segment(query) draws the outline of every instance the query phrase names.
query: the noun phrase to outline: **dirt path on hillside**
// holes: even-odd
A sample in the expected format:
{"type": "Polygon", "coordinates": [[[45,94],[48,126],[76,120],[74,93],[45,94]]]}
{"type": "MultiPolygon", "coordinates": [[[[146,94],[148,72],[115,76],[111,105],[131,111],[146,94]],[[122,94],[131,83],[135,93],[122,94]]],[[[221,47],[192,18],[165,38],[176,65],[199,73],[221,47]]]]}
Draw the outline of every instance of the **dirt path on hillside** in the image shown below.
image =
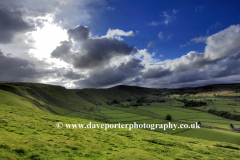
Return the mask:
{"type": "MultiPolygon", "coordinates": [[[[145,109],[140,109],[143,110],[156,115],[162,117],[160,118],[165,119],[165,116],[161,115],[158,114],[145,109]]],[[[177,122],[185,124],[192,124],[190,123],[181,121],[172,119],[171,121],[177,122]]]]}
{"type": "Polygon", "coordinates": [[[157,114],[148,110],[144,109],[141,109],[139,110],[143,110],[156,115],[162,118],[166,118],[164,116],[157,114]]]}

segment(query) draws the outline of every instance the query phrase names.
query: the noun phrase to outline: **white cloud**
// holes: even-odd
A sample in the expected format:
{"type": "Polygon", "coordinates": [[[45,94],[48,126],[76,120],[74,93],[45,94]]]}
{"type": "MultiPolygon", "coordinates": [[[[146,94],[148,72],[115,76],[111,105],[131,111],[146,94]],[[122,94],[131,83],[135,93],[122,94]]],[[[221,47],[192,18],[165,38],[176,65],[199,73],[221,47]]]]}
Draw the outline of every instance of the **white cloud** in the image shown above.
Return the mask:
{"type": "Polygon", "coordinates": [[[171,33],[169,36],[168,34],[168,36],[165,41],[166,41],[170,39],[171,39],[172,35],[171,33]]]}
{"type": "Polygon", "coordinates": [[[179,10],[173,9],[173,14],[175,14],[179,12],[179,10]]]}
{"type": "Polygon", "coordinates": [[[205,43],[208,37],[209,36],[199,36],[201,37],[196,37],[191,39],[190,41],[183,45],[181,43],[180,47],[182,47],[180,48],[185,47],[189,45],[192,45],[194,43],[201,43],[201,42],[205,43]]]}
{"type": "Polygon", "coordinates": [[[202,42],[206,42],[207,36],[200,36],[202,37],[197,37],[190,40],[192,42],[198,43],[202,42]]]}
{"type": "Polygon", "coordinates": [[[116,9],[112,7],[108,7],[107,10],[114,10],[116,9]]]}
{"type": "Polygon", "coordinates": [[[19,9],[20,10],[25,11],[26,15],[23,16],[27,19],[33,17],[44,16],[47,14],[53,14],[54,16],[54,22],[57,23],[65,28],[71,28],[79,24],[83,24],[87,25],[91,24],[102,10],[103,8],[107,8],[107,4],[105,0],[90,0],[92,1],[84,0],[80,0],[82,1],[76,0],[29,0],[8,0],[8,2],[1,2],[0,1],[0,6],[2,6],[2,3],[7,7],[15,7],[19,9]]]}
{"type": "Polygon", "coordinates": [[[164,57],[164,55],[160,54],[159,57],[164,57]]]}
{"type": "Polygon", "coordinates": [[[162,14],[162,16],[166,19],[161,22],[166,25],[167,25],[177,17],[173,16],[178,13],[178,10],[173,9],[172,13],[173,11],[172,15],[171,12],[163,11],[162,14]]]}
{"type": "Polygon", "coordinates": [[[165,20],[162,22],[167,25],[168,23],[172,21],[172,17],[165,11],[162,12],[164,17],[165,17],[165,20]]]}
{"type": "Polygon", "coordinates": [[[155,42],[151,41],[150,40],[147,46],[149,48],[150,47],[154,47],[155,46],[155,42]]]}
{"type": "Polygon", "coordinates": [[[147,49],[141,49],[143,50],[139,50],[138,53],[135,54],[134,57],[140,59],[146,60],[150,62],[153,60],[152,57],[153,55],[149,53],[147,49]]]}
{"type": "Polygon", "coordinates": [[[152,54],[147,51],[149,50],[145,49],[140,49],[142,50],[138,50],[136,54],[135,53],[133,57],[142,61],[142,63],[145,67],[145,69],[143,71],[147,72],[145,71],[149,70],[147,69],[151,67],[152,63],[155,63],[159,61],[159,59],[156,59],[152,57],[156,54],[155,53],[154,51],[152,54]]]}
{"type": "Polygon", "coordinates": [[[221,26],[220,22],[215,22],[217,23],[212,24],[207,31],[207,35],[206,36],[202,36],[193,38],[185,44],[183,46],[181,43],[180,47],[185,47],[189,45],[192,45],[194,43],[199,43],[201,42],[205,43],[208,37],[209,33],[210,30],[213,29],[219,28],[221,26]]]}
{"type": "Polygon", "coordinates": [[[160,40],[164,40],[166,38],[164,37],[162,32],[159,32],[158,37],[160,40]]]}
{"type": "MultiPolygon", "coordinates": [[[[44,59],[51,60],[50,58],[50,54],[60,43],[60,42],[68,39],[67,32],[68,31],[61,28],[61,27],[47,21],[44,21],[43,26],[42,28],[39,27],[38,26],[36,31],[32,32],[32,37],[35,41],[34,46],[35,47],[31,49],[30,48],[29,53],[34,55],[34,57],[36,57],[40,59],[44,59]]],[[[49,16],[45,17],[51,21],[51,19],[49,16]]]]}
{"type": "Polygon", "coordinates": [[[152,22],[147,25],[156,26],[157,26],[161,23],[154,21],[152,21],[152,22]]]}
{"type": "Polygon", "coordinates": [[[191,44],[189,43],[188,41],[187,43],[183,45],[181,43],[180,47],[183,48],[181,47],[186,47],[186,46],[191,44]]]}
{"type": "Polygon", "coordinates": [[[116,29],[115,30],[109,29],[107,32],[106,38],[107,37],[117,37],[121,36],[134,37],[135,36],[133,32],[134,31],[130,31],[126,32],[122,30],[116,29]]]}
{"type": "Polygon", "coordinates": [[[209,59],[210,60],[216,60],[224,57],[230,54],[239,52],[240,50],[240,25],[233,25],[213,35],[208,37],[206,41],[207,45],[205,48],[205,58],[209,59]]]}
{"type": "Polygon", "coordinates": [[[164,17],[165,20],[164,20],[160,23],[156,21],[153,21],[147,25],[155,26],[158,26],[159,24],[163,24],[167,25],[177,17],[173,16],[179,12],[179,10],[173,9],[172,12],[163,11],[161,15],[160,16],[164,17]]]}
{"type": "Polygon", "coordinates": [[[210,30],[213,30],[218,28],[222,26],[220,22],[215,22],[217,23],[212,24],[207,31],[207,36],[209,34],[210,30]]]}
{"type": "Polygon", "coordinates": [[[169,40],[172,36],[171,34],[167,36],[169,37],[165,38],[163,35],[163,32],[159,32],[158,37],[161,41],[165,40],[165,41],[169,40]]]}
{"type": "MultiPolygon", "coordinates": [[[[192,51],[181,57],[171,60],[167,60],[155,63],[147,72],[143,73],[144,78],[160,78],[174,74],[178,74],[191,71],[197,70],[201,70],[207,68],[211,68],[212,72],[209,73],[209,77],[217,77],[231,75],[240,73],[239,67],[240,49],[240,25],[232,25],[226,29],[219,32],[213,35],[208,37],[206,41],[206,45],[204,53],[199,53],[195,51],[192,51]],[[217,65],[217,67],[211,67],[217,65]]],[[[193,81],[203,78],[204,74],[202,76],[195,74],[199,76],[191,80],[195,80],[193,81]]],[[[181,79],[183,80],[183,76],[181,79]]],[[[190,81],[190,79],[187,80],[190,81]]]]}

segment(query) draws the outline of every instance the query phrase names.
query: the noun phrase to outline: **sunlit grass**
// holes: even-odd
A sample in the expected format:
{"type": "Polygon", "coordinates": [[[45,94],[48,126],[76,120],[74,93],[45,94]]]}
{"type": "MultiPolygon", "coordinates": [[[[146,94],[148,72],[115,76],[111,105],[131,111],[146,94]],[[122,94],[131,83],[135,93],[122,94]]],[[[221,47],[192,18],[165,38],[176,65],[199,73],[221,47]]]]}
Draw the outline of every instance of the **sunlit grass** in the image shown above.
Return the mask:
{"type": "MultiPolygon", "coordinates": [[[[198,120],[202,121],[207,120],[209,125],[214,125],[213,122],[226,123],[233,122],[224,118],[207,113],[178,107],[181,103],[175,101],[163,103],[152,103],[151,106],[143,106],[138,109],[130,108],[124,108],[106,105],[98,106],[88,102],[63,88],[59,87],[39,84],[30,85],[32,84],[24,84],[17,86],[0,91],[0,159],[102,159],[202,159],[240,159],[239,149],[240,139],[239,133],[228,132],[219,130],[202,128],[189,130],[179,133],[178,132],[186,129],[171,130],[173,129],[151,131],[140,129],[110,129],[106,130],[102,129],[67,129],[65,128],[59,129],[55,126],[58,121],[64,124],[89,124],[89,122],[101,124],[102,122],[93,119],[104,120],[109,120],[113,123],[131,123],[135,122],[138,124],[146,123],[150,124],[155,123],[161,123],[166,124],[170,122],[155,114],[164,115],[171,114],[173,119],[184,120],[193,122],[198,120]],[[168,134],[160,133],[158,132],[168,132],[168,134]],[[94,106],[94,110],[90,109],[94,106]]],[[[110,94],[105,91],[105,95],[99,98],[101,101],[110,100],[103,97],[110,94]]],[[[132,96],[120,94],[116,98],[127,98],[132,96]]],[[[171,121],[171,123],[180,124],[180,123],[171,121]]],[[[93,95],[97,97],[100,92],[93,95]]],[[[109,93],[114,94],[115,90],[109,93]]],[[[195,98],[202,99],[202,97],[196,97],[195,98]]],[[[238,124],[235,120],[233,124],[238,124]]]]}

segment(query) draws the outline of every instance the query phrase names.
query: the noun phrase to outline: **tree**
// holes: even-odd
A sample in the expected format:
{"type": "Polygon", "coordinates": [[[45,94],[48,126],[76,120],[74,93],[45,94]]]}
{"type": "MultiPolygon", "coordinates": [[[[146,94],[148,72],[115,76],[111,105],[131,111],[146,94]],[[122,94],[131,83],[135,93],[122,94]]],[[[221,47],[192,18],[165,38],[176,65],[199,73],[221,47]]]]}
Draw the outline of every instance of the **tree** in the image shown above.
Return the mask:
{"type": "Polygon", "coordinates": [[[112,103],[118,104],[119,102],[119,101],[115,99],[115,100],[112,101],[112,103]]]}
{"type": "Polygon", "coordinates": [[[201,126],[201,122],[200,121],[196,123],[199,124],[197,125],[201,126]]]}
{"type": "Polygon", "coordinates": [[[167,120],[171,120],[172,118],[173,117],[169,114],[167,114],[165,119],[167,120]]]}

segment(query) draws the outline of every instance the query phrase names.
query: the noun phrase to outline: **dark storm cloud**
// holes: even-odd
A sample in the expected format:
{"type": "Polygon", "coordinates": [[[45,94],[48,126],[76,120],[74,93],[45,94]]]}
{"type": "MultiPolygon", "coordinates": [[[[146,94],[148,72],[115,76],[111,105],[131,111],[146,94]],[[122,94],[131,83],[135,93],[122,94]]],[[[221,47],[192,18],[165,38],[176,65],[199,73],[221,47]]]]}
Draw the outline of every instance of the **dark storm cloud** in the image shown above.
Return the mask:
{"type": "Polygon", "coordinates": [[[64,77],[68,79],[76,80],[77,79],[84,78],[85,76],[81,74],[78,74],[72,71],[69,71],[65,74],[63,74],[63,78],[64,77]]]}
{"type": "Polygon", "coordinates": [[[240,52],[238,53],[236,53],[229,56],[228,58],[232,60],[240,60],[240,52]]]}
{"type": "Polygon", "coordinates": [[[138,77],[137,77],[131,82],[141,82],[142,79],[138,77]]]}
{"type": "Polygon", "coordinates": [[[68,63],[71,63],[72,61],[72,53],[71,48],[73,47],[73,43],[70,41],[61,41],[60,43],[61,45],[56,47],[56,49],[51,53],[51,57],[56,58],[58,58],[68,63]]]}
{"type": "Polygon", "coordinates": [[[5,8],[0,8],[0,43],[6,44],[11,42],[13,38],[16,33],[23,33],[28,31],[33,30],[34,26],[32,26],[26,22],[22,19],[22,12],[18,10],[5,8]]]}
{"type": "Polygon", "coordinates": [[[216,65],[212,66],[210,66],[208,70],[208,74],[212,77],[216,78],[221,77],[225,77],[233,75],[239,75],[240,73],[240,63],[239,59],[240,57],[240,53],[236,53],[238,54],[231,55],[226,58],[219,61],[218,61],[216,65]]]}
{"type": "Polygon", "coordinates": [[[240,53],[236,53],[238,54],[232,54],[222,59],[211,65],[210,65],[194,70],[182,72],[173,72],[170,74],[162,77],[151,82],[150,86],[158,86],[174,88],[179,87],[186,87],[204,85],[213,83],[230,83],[239,82],[239,77],[237,82],[236,77],[237,76],[239,76],[240,72],[240,62],[239,64],[240,53]]]}
{"type": "Polygon", "coordinates": [[[170,70],[161,68],[161,67],[157,68],[149,69],[147,71],[143,73],[142,77],[145,79],[152,78],[159,78],[172,74],[172,72],[170,70]]]}
{"type": "Polygon", "coordinates": [[[90,28],[88,27],[86,27],[82,25],[78,25],[78,26],[72,29],[69,29],[67,32],[70,38],[73,38],[74,41],[78,41],[85,40],[89,38],[90,30],[90,28]]]}
{"type": "Polygon", "coordinates": [[[15,82],[30,81],[34,82],[38,81],[38,79],[45,76],[49,73],[52,73],[48,71],[36,71],[34,64],[33,64],[28,61],[23,59],[6,56],[0,51],[0,81],[10,81],[15,82]]]}
{"type": "Polygon", "coordinates": [[[60,46],[59,46],[50,54],[54,58],[59,58],[64,61],[71,64],[76,68],[83,69],[88,69],[103,66],[110,61],[113,57],[129,55],[134,49],[133,44],[132,46],[128,46],[123,40],[116,38],[109,38],[105,37],[97,38],[89,38],[90,30],[88,27],[85,27],[80,25],[73,29],[69,29],[68,32],[70,40],[68,41],[62,41],[60,46]],[[73,48],[73,44],[71,40],[72,37],[75,41],[79,41],[79,43],[77,43],[79,46],[78,50],[74,52],[71,51],[71,48],[73,48]]]}
{"type": "Polygon", "coordinates": [[[168,60],[167,62],[161,63],[161,66],[157,68],[151,68],[147,70],[147,71],[143,73],[143,78],[147,79],[150,78],[159,78],[164,77],[170,75],[174,73],[183,72],[185,72],[198,69],[207,65],[209,65],[215,63],[215,61],[209,61],[205,59],[204,58],[204,54],[192,51],[188,53],[188,54],[176,59],[172,60],[168,60]],[[164,67],[164,68],[162,67],[163,65],[164,67]]]}
{"type": "Polygon", "coordinates": [[[177,83],[192,82],[200,80],[206,80],[223,77],[226,77],[234,75],[239,75],[240,73],[240,65],[239,60],[234,58],[234,57],[238,57],[240,54],[240,53],[236,54],[235,54],[227,56],[227,57],[220,60],[214,64],[212,65],[210,65],[200,69],[192,71],[184,72],[180,74],[175,77],[173,76],[171,79],[171,83],[177,83]]]}
{"type": "Polygon", "coordinates": [[[210,78],[209,75],[208,76],[205,72],[193,71],[187,71],[189,72],[185,72],[171,76],[170,80],[167,83],[173,84],[178,83],[185,83],[194,82],[200,80],[206,80],[210,78]]]}
{"type": "Polygon", "coordinates": [[[120,56],[129,55],[133,49],[133,45],[129,47],[124,41],[114,38],[108,39],[110,38],[100,38],[98,39],[89,39],[84,42],[81,48],[81,50],[77,51],[74,56],[74,64],[73,62],[74,67],[79,68],[92,68],[105,65],[107,63],[114,57],[116,56],[120,56]],[[81,53],[84,52],[83,56],[81,53]]]}
{"type": "Polygon", "coordinates": [[[103,69],[97,69],[90,72],[90,76],[86,79],[75,82],[75,84],[84,87],[103,87],[111,85],[115,85],[122,82],[127,79],[133,77],[137,76],[137,75],[141,74],[141,70],[145,68],[144,67],[141,63],[141,60],[135,59],[131,59],[130,61],[125,63],[121,63],[120,66],[116,67],[107,67],[103,69]]]}

